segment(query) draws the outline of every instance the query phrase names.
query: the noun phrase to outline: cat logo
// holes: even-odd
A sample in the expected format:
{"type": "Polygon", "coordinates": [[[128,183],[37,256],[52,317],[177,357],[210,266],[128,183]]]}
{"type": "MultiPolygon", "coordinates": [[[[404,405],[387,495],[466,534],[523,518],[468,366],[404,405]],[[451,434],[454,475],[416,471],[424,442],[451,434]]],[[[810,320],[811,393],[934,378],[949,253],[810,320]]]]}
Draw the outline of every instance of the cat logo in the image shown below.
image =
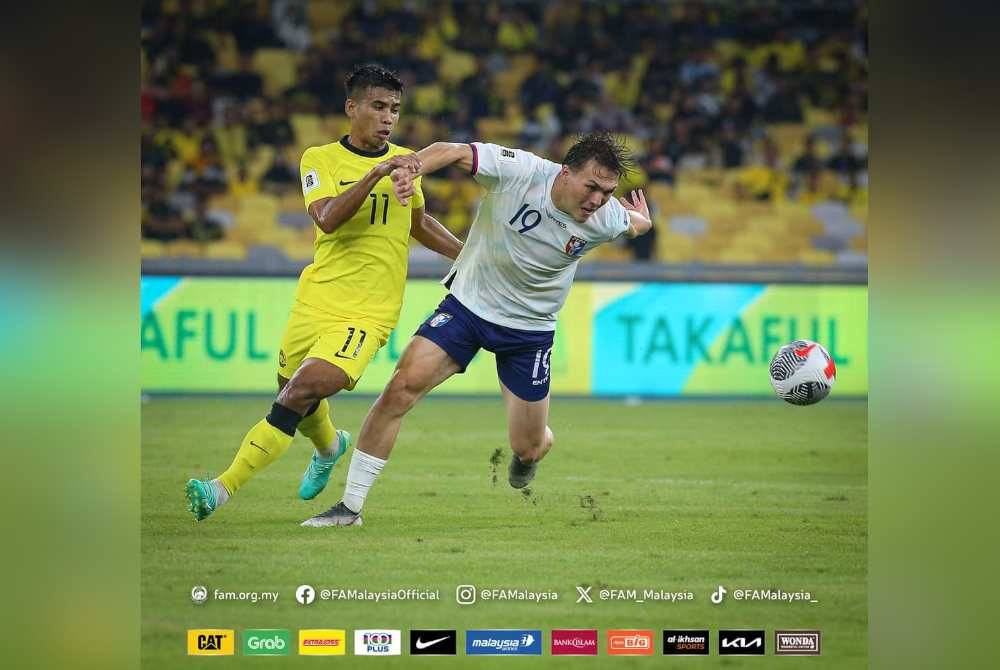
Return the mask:
{"type": "Polygon", "coordinates": [[[194,629],[187,632],[187,641],[188,655],[209,656],[217,656],[234,655],[235,643],[235,631],[223,629],[194,629]]]}

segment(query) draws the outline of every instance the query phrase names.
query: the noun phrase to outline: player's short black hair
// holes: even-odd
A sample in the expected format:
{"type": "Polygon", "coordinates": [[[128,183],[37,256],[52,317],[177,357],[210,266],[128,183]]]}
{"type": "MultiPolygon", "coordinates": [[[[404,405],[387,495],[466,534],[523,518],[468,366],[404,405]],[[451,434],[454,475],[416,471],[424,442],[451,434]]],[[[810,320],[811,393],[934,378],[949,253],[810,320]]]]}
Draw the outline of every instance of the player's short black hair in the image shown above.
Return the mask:
{"type": "Polygon", "coordinates": [[[620,177],[625,176],[636,168],[636,161],[627,148],[624,139],[609,132],[599,131],[580,136],[569,150],[563,160],[563,164],[574,170],[578,170],[591,159],[620,177]]]}
{"type": "Polygon", "coordinates": [[[402,93],[403,89],[402,82],[396,73],[377,63],[371,62],[355,66],[345,79],[345,89],[348,98],[352,98],[366,89],[379,87],[402,93]]]}

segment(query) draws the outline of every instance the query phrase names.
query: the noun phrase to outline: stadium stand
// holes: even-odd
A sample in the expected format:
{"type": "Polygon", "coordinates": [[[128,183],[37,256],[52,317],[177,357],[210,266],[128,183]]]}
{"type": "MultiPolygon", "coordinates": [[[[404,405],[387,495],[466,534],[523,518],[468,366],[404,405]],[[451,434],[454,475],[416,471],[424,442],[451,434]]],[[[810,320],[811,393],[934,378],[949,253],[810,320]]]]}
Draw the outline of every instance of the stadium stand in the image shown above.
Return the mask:
{"type": "MultiPolygon", "coordinates": [[[[343,78],[352,65],[375,59],[398,71],[406,84],[403,117],[393,142],[417,148],[435,140],[484,140],[521,146],[558,161],[574,134],[599,128],[624,134],[641,161],[628,186],[646,188],[659,223],[650,239],[600,248],[587,262],[649,261],[662,264],[783,265],[811,268],[867,268],[867,5],[863,2],[718,3],[584,2],[308,2],[304,0],[174,0],[142,4],[142,257],[162,263],[169,258],[306,262],[311,258],[313,231],[297,191],[297,163],[304,148],[336,140],[345,133],[343,78]]],[[[428,210],[460,236],[467,231],[479,192],[472,183],[443,174],[427,179],[428,210]]]]}

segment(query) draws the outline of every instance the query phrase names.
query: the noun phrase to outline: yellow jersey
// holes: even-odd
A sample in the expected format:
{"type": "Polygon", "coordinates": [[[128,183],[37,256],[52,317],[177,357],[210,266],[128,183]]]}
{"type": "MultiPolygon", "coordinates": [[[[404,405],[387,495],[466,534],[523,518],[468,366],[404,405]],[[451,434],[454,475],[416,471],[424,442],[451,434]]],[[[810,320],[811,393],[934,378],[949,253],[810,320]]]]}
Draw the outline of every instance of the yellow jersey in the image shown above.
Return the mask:
{"type": "MultiPolygon", "coordinates": [[[[419,177],[415,181],[415,193],[404,207],[393,195],[391,179],[386,176],[378,182],[357,212],[329,235],[316,226],[314,261],[302,271],[296,298],[300,302],[345,319],[356,319],[391,330],[397,323],[404,293],[408,262],[408,248],[412,209],[425,207],[419,177]]],[[[306,209],[316,200],[341,194],[364,176],[371,168],[395,155],[413,153],[410,149],[388,143],[380,152],[363,151],[349,144],[346,136],[337,142],[307,149],[303,154],[300,172],[306,209]]]]}

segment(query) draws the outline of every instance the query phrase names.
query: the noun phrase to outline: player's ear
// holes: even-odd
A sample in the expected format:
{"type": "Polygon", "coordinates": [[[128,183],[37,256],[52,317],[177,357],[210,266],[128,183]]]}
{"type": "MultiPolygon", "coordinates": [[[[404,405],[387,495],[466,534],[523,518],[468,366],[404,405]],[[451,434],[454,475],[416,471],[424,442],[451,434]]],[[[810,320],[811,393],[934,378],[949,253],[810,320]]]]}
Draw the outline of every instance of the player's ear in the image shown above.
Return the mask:
{"type": "Polygon", "coordinates": [[[345,113],[349,118],[353,118],[353,114],[356,107],[356,102],[352,98],[348,97],[345,102],[345,108],[344,106],[345,113]]]}

